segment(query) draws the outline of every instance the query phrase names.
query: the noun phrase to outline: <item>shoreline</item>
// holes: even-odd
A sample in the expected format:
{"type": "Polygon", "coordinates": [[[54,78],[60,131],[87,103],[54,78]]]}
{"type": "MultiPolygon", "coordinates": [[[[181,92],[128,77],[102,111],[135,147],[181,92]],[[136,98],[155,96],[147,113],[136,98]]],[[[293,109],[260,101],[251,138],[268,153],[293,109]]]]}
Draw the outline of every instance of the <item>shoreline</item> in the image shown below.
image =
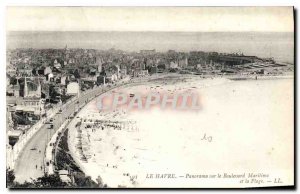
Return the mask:
{"type": "Polygon", "coordinates": [[[239,76],[224,76],[228,78],[226,79],[235,80],[265,80],[282,79],[294,79],[294,75],[248,75],[244,76],[243,75],[239,76]]]}

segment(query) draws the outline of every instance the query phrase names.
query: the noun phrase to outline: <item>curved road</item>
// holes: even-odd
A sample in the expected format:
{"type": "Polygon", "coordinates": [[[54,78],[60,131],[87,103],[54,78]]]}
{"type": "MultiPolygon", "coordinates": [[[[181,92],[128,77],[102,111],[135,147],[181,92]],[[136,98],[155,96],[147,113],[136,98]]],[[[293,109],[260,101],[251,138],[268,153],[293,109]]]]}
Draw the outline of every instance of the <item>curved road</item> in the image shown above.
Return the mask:
{"type": "Polygon", "coordinates": [[[108,91],[103,88],[99,87],[93,90],[81,95],[79,99],[73,100],[67,104],[62,105],[62,112],[56,114],[53,118],[53,122],[54,126],[51,130],[49,124],[44,124],[41,128],[27,143],[20,154],[16,162],[15,169],[14,168],[15,176],[15,181],[22,183],[26,181],[31,181],[31,179],[35,179],[44,175],[44,160],[47,143],[49,142],[52,136],[65,120],[69,116],[74,113],[77,108],[82,106],[93,98],[99,95],[104,91],[108,91]]]}
{"type": "Polygon", "coordinates": [[[140,78],[123,83],[116,84],[115,86],[109,87],[97,87],[92,90],[80,95],[79,99],[77,98],[72,100],[72,101],[62,105],[61,108],[62,112],[56,114],[53,118],[53,122],[54,126],[51,130],[49,124],[44,124],[33,136],[27,143],[24,147],[18,158],[16,162],[14,171],[15,173],[15,181],[21,183],[35,179],[44,175],[44,163],[45,153],[47,145],[55,131],[59,129],[63,122],[76,111],[79,107],[81,107],[94,98],[98,96],[103,93],[116,88],[122,86],[129,84],[138,83],[140,84],[143,81],[147,82],[149,78],[144,79],[140,78]]]}

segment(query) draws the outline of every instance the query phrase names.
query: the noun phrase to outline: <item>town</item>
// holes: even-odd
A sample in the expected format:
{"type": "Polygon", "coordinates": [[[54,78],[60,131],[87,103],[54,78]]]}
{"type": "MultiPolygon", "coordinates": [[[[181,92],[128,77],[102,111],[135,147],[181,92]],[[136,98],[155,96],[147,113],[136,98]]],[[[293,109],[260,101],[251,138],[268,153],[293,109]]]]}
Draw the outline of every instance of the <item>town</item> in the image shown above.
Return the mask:
{"type": "Polygon", "coordinates": [[[111,49],[106,51],[100,51],[92,49],[69,49],[67,46],[63,49],[16,49],[7,51],[7,103],[8,119],[11,120],[10,130],[24,130],[42,117],[46,117],[48,111],[52,109],[55,105],[66,102],[69,98],[82,92],[106,84],[113,84],[118,80],[149,76],[162,73],[169,73],[192,74],[205,77],[209,76],[245,74],[251,75],[270,74],[276,75],[293,70],[293,65],[277,63],[271,58],[264,59],[253,56],[245,56],[242,54],[228,54],[213,52],[191,51],[193,52],[178,52],[171,50],[165,53],[157,52],[154,50],[142,50],[136,53],[127,53],[120,50],[111,49]]]}

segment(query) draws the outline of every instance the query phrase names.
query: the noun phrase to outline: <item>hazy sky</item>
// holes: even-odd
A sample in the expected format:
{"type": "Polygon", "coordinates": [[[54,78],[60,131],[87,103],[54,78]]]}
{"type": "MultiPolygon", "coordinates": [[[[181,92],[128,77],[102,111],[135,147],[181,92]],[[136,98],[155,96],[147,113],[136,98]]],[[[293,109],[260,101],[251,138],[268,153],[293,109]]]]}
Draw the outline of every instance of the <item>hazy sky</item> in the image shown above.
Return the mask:
{"type": "Polygon", "coordinates": [[[293,7],[7,7],[6,18],[6,23],[7,31],[194,31],[205,32],[218,31],[256,31],[263,32],[267,31],[276,32],[294,32],[293,15],[293,7]]]}

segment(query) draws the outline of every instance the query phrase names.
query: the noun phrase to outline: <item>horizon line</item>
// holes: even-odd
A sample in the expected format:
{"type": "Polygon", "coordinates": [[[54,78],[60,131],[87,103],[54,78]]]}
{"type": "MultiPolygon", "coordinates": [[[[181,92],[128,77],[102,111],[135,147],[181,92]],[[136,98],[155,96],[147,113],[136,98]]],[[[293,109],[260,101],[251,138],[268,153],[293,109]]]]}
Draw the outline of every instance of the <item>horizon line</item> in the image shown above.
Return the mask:
{"type": "Polygon", "coordinates": [[[105,30],[107,31],[99,30],[89,30],[91,31],[83,30],[33,30],[6,30],[6,32],[166,32],[185,33],[197,33],[201,32],[206,33],[219,33],[217,32],[224,33],[240,33],[245,32],[266,33],[294,33],[294,31],[166,31],[153,31],[149,30],[141,31],[132,31],[114,30],[105,30]]]}

